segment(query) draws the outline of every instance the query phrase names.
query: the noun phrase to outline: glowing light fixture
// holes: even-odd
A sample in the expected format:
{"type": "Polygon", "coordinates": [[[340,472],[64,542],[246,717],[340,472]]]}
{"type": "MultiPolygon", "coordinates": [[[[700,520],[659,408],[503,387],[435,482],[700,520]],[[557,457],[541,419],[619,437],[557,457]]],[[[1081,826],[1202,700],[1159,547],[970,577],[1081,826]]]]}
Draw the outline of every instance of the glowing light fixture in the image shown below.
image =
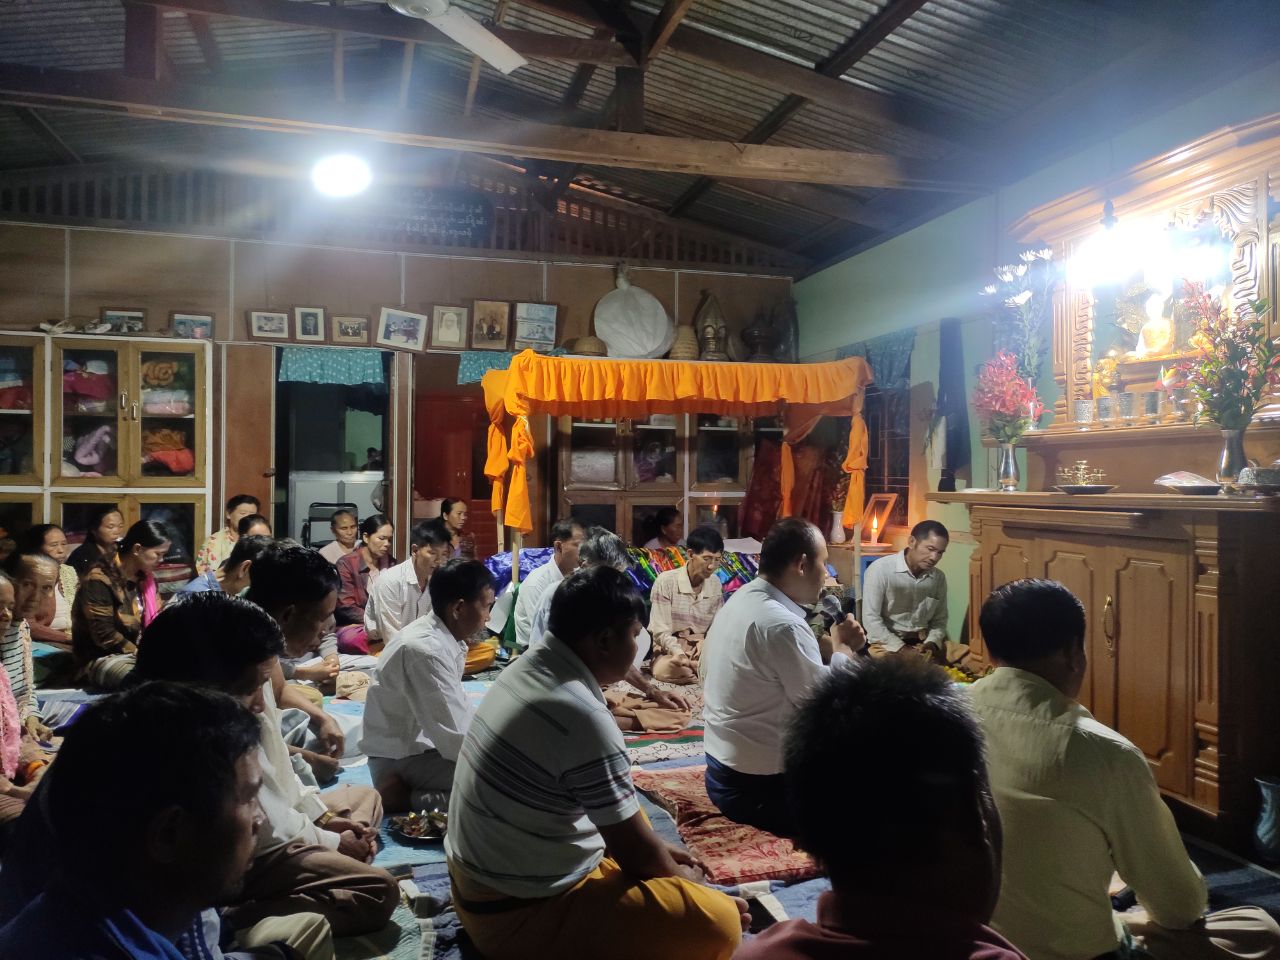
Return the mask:
{"type": "Polygon", "coordinates": [[[324,195],[334,197],[348,197],[356,195],[367,189],[372,181],[372,172],[367,162],[360,157],[350,154],[334,154],[321,159],[312,167],[311,180],[316,190],[324,195]]]}

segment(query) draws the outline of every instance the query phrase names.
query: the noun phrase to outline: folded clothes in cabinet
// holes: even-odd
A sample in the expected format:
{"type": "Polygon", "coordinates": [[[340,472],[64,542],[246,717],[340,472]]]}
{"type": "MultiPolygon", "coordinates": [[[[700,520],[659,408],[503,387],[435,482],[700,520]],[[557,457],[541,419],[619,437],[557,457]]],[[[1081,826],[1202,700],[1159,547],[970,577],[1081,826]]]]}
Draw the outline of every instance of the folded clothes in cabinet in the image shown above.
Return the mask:
{"type": "Polygon", "coordinates": [[[193,411],[193,399],[191,391],[178,389],[143,389],[141,414],[151,416],[189,416],[193,411]]]}

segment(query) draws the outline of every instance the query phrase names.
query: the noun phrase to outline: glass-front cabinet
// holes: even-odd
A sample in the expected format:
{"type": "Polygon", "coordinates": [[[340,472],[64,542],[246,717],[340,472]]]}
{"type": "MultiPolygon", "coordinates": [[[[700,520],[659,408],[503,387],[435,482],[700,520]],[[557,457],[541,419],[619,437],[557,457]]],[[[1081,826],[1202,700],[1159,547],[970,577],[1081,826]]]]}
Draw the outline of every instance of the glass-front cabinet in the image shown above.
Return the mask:
{"type": "Polygon", "coordinates": [[[116,498],[104,493],[54,493],[52,500],[52,521],[63,527],[71,550],[83,542],[88,535],[89,519],[99,507],[108,506],[118,509],[123,518],[125,529],[141,519],[161,523],[170,537],[170,548],[155,573],[161,595],[176,592],[195,576],[195,555],[205,535],[205,501],[202,494],[167,493],[122,495],[116,498]]]}
{"type": "Polygon", "coordinates": [[[54,484],[73,486],[193,486],[205,483],[205,344],[176,342],[172,344],[60,338],[54,340],[54,369],[61,374],[53,399],[54,484]]]}
{"type": "Polygon", "coordinates": [[[44,455],[44,422],[37,412],[43,409],[46,341],[43,337],[6,336],[0,339],[0,483],[7,485],[39,484],[43,473],[44,455]]]}
{"type": "Polygon", "coordinates": [[[36,493],[20,493],[5,491],[0,494],[0,552],[6,556],[16,548],[15,539],[29,528],[41,521],[43,515],[42,506],[43,495],[36,493]]]}
{"type": "Polygon", "coordinates": [[[560,497],[557,504],[559,516],[572,515],[586,523],[602,525],[639,546],[656,534],[656,515],[662,507],[673,506],[684,515],[684,532],[703,524],[713,525],[728,537],[738,537],[740,505],[748,484],[757,449],[764,439],[781,442],[782,429],[777,418],[736,418],[711,414],[655,415],[643,420],[589,420],[559,417],[558,428],[560,497]]]}

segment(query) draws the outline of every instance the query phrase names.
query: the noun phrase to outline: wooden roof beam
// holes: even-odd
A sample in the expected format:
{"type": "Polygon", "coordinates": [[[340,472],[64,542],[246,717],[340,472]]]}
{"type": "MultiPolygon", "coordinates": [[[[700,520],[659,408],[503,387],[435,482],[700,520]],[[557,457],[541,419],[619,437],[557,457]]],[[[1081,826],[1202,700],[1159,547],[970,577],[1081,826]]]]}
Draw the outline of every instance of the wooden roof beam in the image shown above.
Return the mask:
{"type": "Polygon", "coordinates": [[[199,14],[187,13],[186,17],[190,28],[197,42],[207,69],[210,73],[215,75],[221,73],[223,66],[223,61],[220,48],[212,30],[208,17],[199,14]]]}
{"type": "MultiPolygon", "coordinates": [[[[814,68],[816,73],[832,78],[841,76],[925,4],[926,0],[892,0],[877,15],[873,17],[828,58],[814,68]]],[[[775,134],[810,101],[802,96],[791,93],[743,138],[746,143],[765,143],[775,134]]],[[[713,182],[704,178],[689,186],[672,205],[669,211],[672,215],[678,215],[705,194],[713,182]]]]}
{"type": "Polygon", "coordinates": [[[310,93],[289,97],[274,93],[141,80],[108,73],[46,69],[0,63],[0,101],[23,106],[57,105],[135,115],[140,118],[295,133],[338,133],[413,146],[691,174],[871,187],[977,192],[987,189],[987,184],[961,183],[940,174],[932,165],[886,155],[754,145],[553,126],[541,124],[429,115],[385,105],[318,103],[310,93]]]}
{"type": "Polygon", "coordinates": [[[664,51],[672,36],[692,6],[695,0],[666,0],[650,30],[642,60],[646,67],[664,51]]]}
{"type": "MultiPolygon", "coordinates": [[[[382,39],[429,44],[457,44],[427,22],[397,14],[388,10],[351,10],[285,0],[133,0],[144,9],[161,7],[210,16],[218,16],[259,22],[378,37],[382,39]]],[[[490,30],[524,57],[611,66],[636,66],[636,59],[617,42],[555,35],[495,26],[490,30]]]]}
{"type": "MultiPolygon", "coordinates": [[[[932,138],[941,142],[959,142],[972,136],[972,125],[964,119],[942,111],[925,102],[891,95],[853,84],[779,57],[681,23],[673,32],[667,45],[668,51],[724,71],[887,126],[932,138]]],[[[587,0],[519,0],[526,5],[589,26],[597,27],[603,25],[587,0]]],[[[654,19],[633,11],[632,20],[650,29],[654,19]]]]}
{"type": "Polygon", "coordinates": [[[41,139],[48,148],[56,154],[62,163],[79,165],[83,163],[83,159],[48,123],[42,115],[35,110],[23,107],[12,108],[19,120],[41,139]]]}

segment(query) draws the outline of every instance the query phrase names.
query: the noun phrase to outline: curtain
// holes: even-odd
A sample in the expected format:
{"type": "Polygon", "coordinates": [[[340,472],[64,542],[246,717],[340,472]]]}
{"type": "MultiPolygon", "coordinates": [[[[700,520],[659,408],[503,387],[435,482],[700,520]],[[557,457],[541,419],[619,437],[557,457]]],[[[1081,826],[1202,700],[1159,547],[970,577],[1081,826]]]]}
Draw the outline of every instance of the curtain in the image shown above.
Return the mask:
{"type": "Polygon", "coordinates": [[[852,344],[841,349],[837,354],[840,359],[853,356],[863,357],[871,366],[875,384],[882,391],[909,388],[909,364],[914,345],[915,329],[908,329],[852,344]]]}
{"type": "MultiPolygon", "coordinates": [[[[460,355],[457,383],[461,385],[481,381],[487,372],[494,369],[507,370],[512,360],[517,354],[513,352],[491,351],[464,351],[460,355]]],[[[567,352],[562,348],[557,347],[544,354],[550,356],[563,356],[567,352]]]]}
{"type": "Polygon", "coordinates": [[[370,349],[286,346],[281,348],[278,381],[347,386],[366,384],[385,387],[382,351],[370,349]]]}
{"type": "Polygon", "coordinates": [[[958,318],[945,318],[941,321],[940,336],[940,366],[933,428],[946,424],[942,437],[933,434],[931,443],[944,443],[941,460],[941,473],[938,486],[938,491],[955,491],[955,472],[969,465],[971,457],[970,449],[969,416],[964,384],[965,372],[960,322],[958,318]]]}

